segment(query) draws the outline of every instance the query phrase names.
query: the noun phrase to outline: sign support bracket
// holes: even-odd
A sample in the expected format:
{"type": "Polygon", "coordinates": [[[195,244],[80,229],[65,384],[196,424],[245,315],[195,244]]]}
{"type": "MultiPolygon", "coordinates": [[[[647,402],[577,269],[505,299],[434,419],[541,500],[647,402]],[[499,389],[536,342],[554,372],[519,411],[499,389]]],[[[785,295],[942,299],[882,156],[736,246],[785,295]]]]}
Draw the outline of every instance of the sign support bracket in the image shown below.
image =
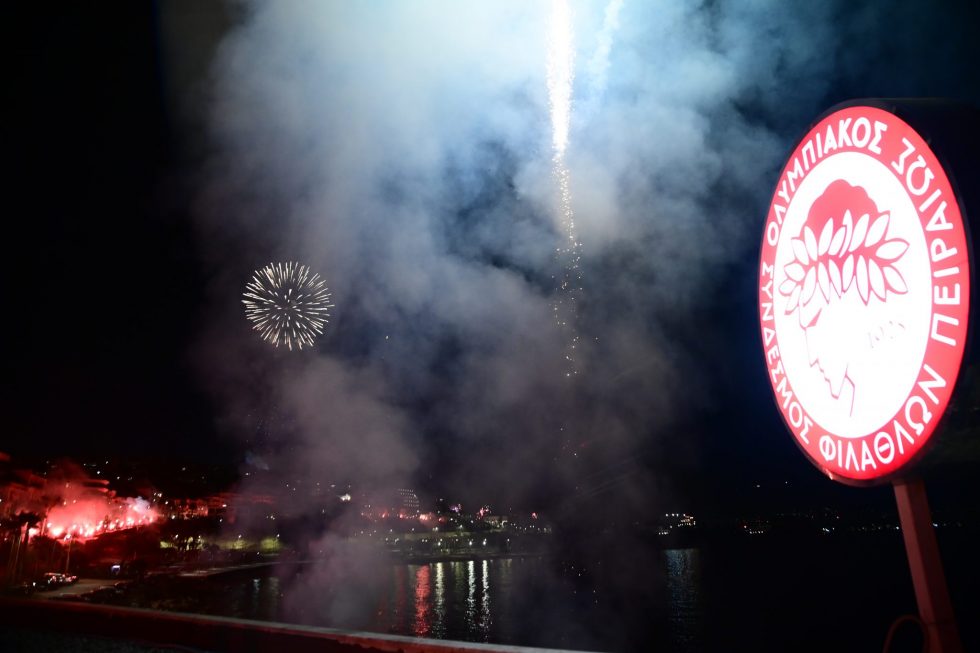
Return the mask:
{"type": "Polygon", "coordinates": [[[962,647],[946,582],[924,484],[920,478],[893,482],[901,527],[916,597],[920,618],[925,628],[926,650],[930,653],[962,653],[962,647]]]}

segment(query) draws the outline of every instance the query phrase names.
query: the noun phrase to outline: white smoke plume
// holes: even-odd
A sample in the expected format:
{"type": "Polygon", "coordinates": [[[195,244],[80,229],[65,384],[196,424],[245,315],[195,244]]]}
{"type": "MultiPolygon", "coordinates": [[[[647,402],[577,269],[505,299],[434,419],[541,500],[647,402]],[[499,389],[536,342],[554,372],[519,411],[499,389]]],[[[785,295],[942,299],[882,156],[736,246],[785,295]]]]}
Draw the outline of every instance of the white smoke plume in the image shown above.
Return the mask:
{"type": "MultiPolygon", "coordinates": [[[[729,346],[725,325],[712,325],[717,301],[753,303],[751,283],[732,282],[753,256],[773,180],[792,139],[827,103],[830,80],[859,76],[837,68],[878,46],[854,24],[842,49],[836,3],[760,1],[570,3],[575,70],[567,141],[562,148],[581,253],[583,287],[577,309],[582,373],[569,382],[563,373],[563,340],[553,320],[555,257],[562,235],[552,165],[553,144],[547,80],[549,3],[509,2],[425,2],[368,4],[284,1],[245,3],[210,65],[207,178],[197,203],[199,241],[212,273],[207,329],[197,356],[225,414],[225,428],[280,478],[334,480],[364,487],[398,484],[507,507],[542,501],[560,518],[605,495],[604,516],[650,506],[651,497],[669,489],[642,461],[697,457],[697,445],[674,420],[708,408],[727,368],[713,355],[729,346]],[[273,260],[298,260],[322,273],[337,304],[319,350],[288,357],[252,337],[238,303],[250,271],[273,260]],[[744,298],[724,298],[720,289],[744,291],[744,298]]],[[[331,559],[291,598],[297,606],[345,566],[331,559]]],[[[324,549],[342,550],[330,533],[312,536],[324,549]]],[[[642,595],[642,577],[622,575],[642,595]]],[[[343,573],[363,579],[356,565],[343,573]]]]}
{"type": "Polygon", "coordinates": [[[250,446],[276,449],[268,459],[284,473],[342,475],[357,482],[414,482],[432,475],[431,464],[454,461],[439,472],[475,493],[500,493],[508,501],[521,498],[547,474],[561,478],[562,461],[579,442],[593,442],[592,455],[623,455],[661,431],[709,378],[666,333],[709,305],[730,264],[755,245],[760,208],[786,139],[766,121],[790,107],[812,115],[822,90],[829,9],[808,4],[790,9],[778,2],[714,3],[704,8],[681,2],[572,4],[574,61],[585,62],[581,85],[572,88],[572,118],[565,158],[569,170],[585,280],[579,314],[587,375],[569,385],[561,371],[562,341],[551,318],[555,246],[561,237],[551,165],[547,72],[548,7],[541,3],[410,3],[379,6],[298,2],[246,3],[239,25],[226,35],[212,64],[208,180],[198,204],[201,241],[213,264],[215,316],[202,343],[208,374],[227,408],[228,431],[246,431],[250,446]],[[241,316],[237,297],[251,269],[278,258],[301,261],[320,271],[334,292],[336,317],[316,354],[288,358],[254,341],[241,316]],[[262,413],[281,415],[285,426],[256,436],[262,413]]]}
{"type": "Polygon", "coordinates": [[[602,24],[595,40],[595,49],[585,65],[584,70],[587,80],[587,86],[576,110],[581,120],[587,121],[603,98],[606,90],[609,64],[614,39],[619,28],[619,17],[623,4],[623,0],[612,0],[606,5],[603,15],[602,24]]]}

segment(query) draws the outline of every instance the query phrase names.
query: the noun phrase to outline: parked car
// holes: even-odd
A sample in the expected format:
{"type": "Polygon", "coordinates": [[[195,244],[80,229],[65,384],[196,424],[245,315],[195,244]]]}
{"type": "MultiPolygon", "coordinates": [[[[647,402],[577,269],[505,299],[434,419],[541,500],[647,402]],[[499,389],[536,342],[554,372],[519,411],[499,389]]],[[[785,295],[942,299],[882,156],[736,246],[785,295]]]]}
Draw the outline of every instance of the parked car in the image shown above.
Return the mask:
{"type": "Polygon", "coordinates": [[[53,589],[64,586],[70,585],[78,580],[77,576],[54,572],[49,572],[44,574],[37,584],[40,589],[53,589]]]}

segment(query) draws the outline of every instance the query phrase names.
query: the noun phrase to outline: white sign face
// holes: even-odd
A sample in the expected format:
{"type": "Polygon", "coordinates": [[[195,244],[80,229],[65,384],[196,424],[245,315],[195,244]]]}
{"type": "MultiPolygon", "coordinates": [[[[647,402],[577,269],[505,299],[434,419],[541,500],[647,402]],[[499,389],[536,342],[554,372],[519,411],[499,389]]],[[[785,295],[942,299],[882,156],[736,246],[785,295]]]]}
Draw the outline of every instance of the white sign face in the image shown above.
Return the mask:
{"type": "Polygon", "coordinates": [[[861,154],[845,151],[822,160],[801,183],[783,224],[784,234],[800,234],[779,240],[774,267],[799,279],[787,276],[774,295],[775,320],[787,376],[813,419],[829,431],[850,439],[864,435],[894,415],[916,382],[928,338],[931,303],[927,245],[912,202],[882,162],[861,154]],[[857,187],[842,179],[863,179],[857,187]],[[887,205],[886,211],[878,208],[879,202],[887,205]]]}
{"type": "Polygon", "coordinates": [[[961,214],[945,173],[920,135],[894,115],[873,107],[849,107],[826,117],[804,138],[782,173],[770,208],[761,257],[759,294],[761,327],[771,383],[783,417],[805,454],[833,479],[857,482],[875,481],[896,474],[921,450],[945,409],[961,363],[967,328],[969,288],[969,260],[961,214]]]}

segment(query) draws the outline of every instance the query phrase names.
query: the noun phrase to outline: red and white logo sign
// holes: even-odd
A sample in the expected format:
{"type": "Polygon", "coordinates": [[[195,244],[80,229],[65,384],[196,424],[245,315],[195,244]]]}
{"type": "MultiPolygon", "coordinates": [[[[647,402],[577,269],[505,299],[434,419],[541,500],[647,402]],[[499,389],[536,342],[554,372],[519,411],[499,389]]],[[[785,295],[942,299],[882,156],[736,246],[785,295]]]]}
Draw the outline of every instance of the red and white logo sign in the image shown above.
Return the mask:
{"type": "Polygon", "coordinates": [[[836,111],[819,122],[799,144],[780,176],[768,213],[761,255],[759,301],[762,336],[771,384],[782,416],[806,455],[832,479],[865,483],[897,474],[925,446],[947,406],[961,365],[967,332],[970,287],[969,252],[960,209],[944,170],[922,137],[897,116],[878,108],[857,106],[836,111]]]}

